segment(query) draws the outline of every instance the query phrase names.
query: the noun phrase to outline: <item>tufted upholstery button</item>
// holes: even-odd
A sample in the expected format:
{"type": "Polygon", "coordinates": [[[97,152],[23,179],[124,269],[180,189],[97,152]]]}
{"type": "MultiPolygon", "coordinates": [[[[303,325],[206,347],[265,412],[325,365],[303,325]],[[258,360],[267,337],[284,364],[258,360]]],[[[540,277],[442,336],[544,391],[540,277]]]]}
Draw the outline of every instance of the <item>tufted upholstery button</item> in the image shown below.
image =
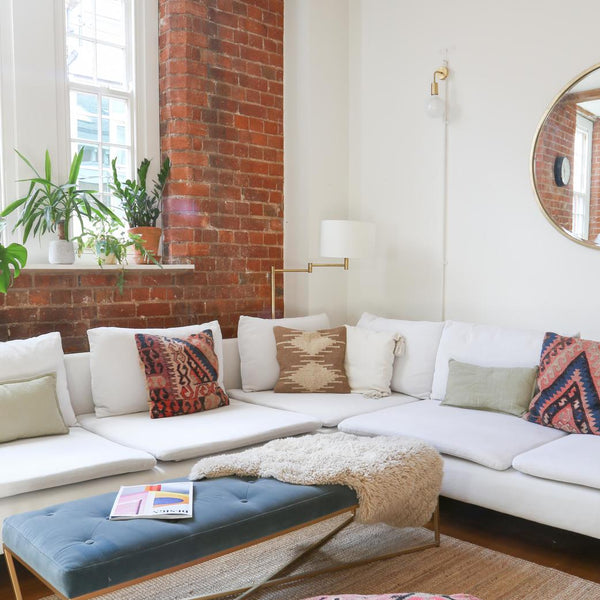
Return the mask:
{"type": "Polygon", "coordinates": [[[241,499],[240,502],[242,503],[246,503],[249,501],[246,499],[241,499]]]}
{"type": "Polygon", "coordinates": [[[49,517],[54,516],[54,514],[55,513],[50,512],[45,515],[49,517]]]}
{"type": "Polygon", "coordinates": [[[85,544],[92,545],[90,544],[94,544],[94,540],[89,539],[85,541],[85,544]]]}

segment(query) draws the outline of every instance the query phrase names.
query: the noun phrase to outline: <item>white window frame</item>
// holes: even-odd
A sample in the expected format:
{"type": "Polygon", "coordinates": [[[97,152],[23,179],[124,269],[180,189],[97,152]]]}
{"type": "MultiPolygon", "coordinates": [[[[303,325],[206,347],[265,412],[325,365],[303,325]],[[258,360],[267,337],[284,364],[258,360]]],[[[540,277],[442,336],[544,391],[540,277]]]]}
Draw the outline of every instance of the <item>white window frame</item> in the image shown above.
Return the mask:
{"type": "Polygon", "coordinates": [[[576,134],[581,132],[583,144],[580,149],[574,147],[573,176],[572,226],[572,231],[575,236],[581,239],[587,240],[589,236],[589,224],[591,189],[592,143],[593,129],[594,125],[592,121],[581,114],[577,114],[576,119],[576,134]],[[579,151],[583,160],[583,164],[579,164],[578,151],[579,151]],[[578,176],[581,181],[577,181],[578,176]]]}

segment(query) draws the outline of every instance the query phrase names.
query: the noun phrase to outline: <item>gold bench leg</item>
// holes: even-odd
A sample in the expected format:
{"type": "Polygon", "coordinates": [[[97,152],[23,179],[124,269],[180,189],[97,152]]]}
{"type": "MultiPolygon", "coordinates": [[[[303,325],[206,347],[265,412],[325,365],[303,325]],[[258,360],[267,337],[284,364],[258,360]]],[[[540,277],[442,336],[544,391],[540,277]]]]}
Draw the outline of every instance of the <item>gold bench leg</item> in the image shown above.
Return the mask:
{"type": "Polygon", "coordinates": [[[10,577],[16,600],[23,600],[22,594],[16,571],[14,560],[12,554],[5,546],[4,553],[7,564],[10,577]]]}

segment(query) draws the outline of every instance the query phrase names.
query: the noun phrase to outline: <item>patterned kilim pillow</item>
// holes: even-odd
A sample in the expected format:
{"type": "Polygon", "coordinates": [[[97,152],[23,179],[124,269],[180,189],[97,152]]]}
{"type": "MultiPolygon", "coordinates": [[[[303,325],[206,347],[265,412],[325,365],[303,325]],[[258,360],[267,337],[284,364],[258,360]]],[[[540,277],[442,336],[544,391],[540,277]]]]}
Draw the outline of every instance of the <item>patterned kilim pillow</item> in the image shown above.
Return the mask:
{"type": "Polygon", "coordinates": [[[600,435],[600,342],[584,340],[572,337],[565,337],[552,333],[546,333],[542,349],[538,379],[539,392],[531,401],[528,413],[523,417],[530,421],[572,433],[592,434],[600,435]]]}
{"type": "Polygon", "coordinates": [[[276,326],[273,329],[276,341],[277,357],[280,369],[279,379],[273,391],[289,393],[299,392],[316,393],[350,393],[350,388],[344,367],[346,344],[346,328],[342,326],[337,328],[308,332],[276,326]]]}
{"type": "Polygon", "coordinates": [[[229,404],[228,396],[217,383],[219,364],[214,348],[213,336],[211,330],[205,330],[200,334],[192,334],[185,338],[171,338],[159,335],[143,334],[134,334],[141,363],[144,370],[148,390],[150,413],[151,418],[162,418],[214,409],[229,404]]]}

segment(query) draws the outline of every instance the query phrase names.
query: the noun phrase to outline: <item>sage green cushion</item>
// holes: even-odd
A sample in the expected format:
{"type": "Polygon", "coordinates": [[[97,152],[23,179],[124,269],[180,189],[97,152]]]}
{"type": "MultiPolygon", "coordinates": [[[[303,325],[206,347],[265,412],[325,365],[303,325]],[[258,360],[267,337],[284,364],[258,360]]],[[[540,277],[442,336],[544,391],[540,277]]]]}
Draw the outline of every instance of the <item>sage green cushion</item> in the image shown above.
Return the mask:
{"type": "Polygon", "coordinates": [[[59,408],[56,390],[56,374],[53,373],[18,381],[9,381],[0,383],[0,443],[20,439],[59,434],[66,434],[69,430],[63,419],[59,408]]]}
{"type": "Polygon", "coordinates": [[[486,410],[506,413],[518,416],[523,415],[528,409],[530,401],[534,394],[537,375],[537,367],[530,368],[518,367],[503,368],[499,367],[483,367],[453,360],[450,359],[446,395],[441,404],[473,409],[486,410]]]}

